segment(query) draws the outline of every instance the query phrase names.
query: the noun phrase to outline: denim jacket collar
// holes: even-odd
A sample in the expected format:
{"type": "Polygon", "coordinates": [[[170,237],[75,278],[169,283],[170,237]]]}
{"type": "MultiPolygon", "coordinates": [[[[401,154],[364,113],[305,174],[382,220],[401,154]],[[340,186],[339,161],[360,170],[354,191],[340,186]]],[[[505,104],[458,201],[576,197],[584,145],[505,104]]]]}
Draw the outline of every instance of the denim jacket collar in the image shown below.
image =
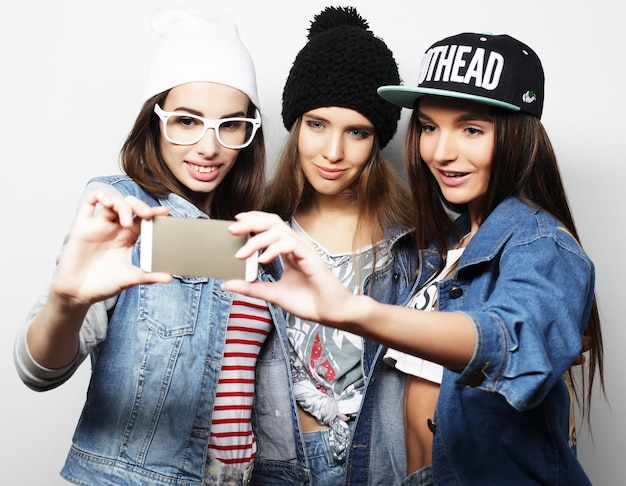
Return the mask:
{"type": "MultiPolygon", "coordinates": [[[[480,227],[472,239],[471,243],[464,251],[463,256],[459,264],[459,269],[475,264],[491,260],[499,253],[506,242],[515,231],[519,225],[529,214],[536,213],[537,209],[522,202],[519,198],[511,196],[498,205],[480,227]]],[[[469,219],[466,212],[460,219],[459,224],[466,225],[469,219]]]]}
{"type": "Polygon", "coordinates": [[[167,207],[171,216],[190,218],[209,218],[206,214],[190,202],[178,195],[169,192],[168,195],[164,197],[159,197],[158,201],[160,205],[167,207]]]}

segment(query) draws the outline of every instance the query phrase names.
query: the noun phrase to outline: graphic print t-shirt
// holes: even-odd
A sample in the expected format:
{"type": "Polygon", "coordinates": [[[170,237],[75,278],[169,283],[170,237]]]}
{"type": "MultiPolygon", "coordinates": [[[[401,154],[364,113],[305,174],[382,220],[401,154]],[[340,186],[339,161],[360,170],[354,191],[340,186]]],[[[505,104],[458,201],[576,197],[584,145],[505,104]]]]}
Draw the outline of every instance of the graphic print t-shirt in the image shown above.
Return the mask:
{"type": "MultiPolygon", "coordinates": [[[[298,404],[322,423],[329,424],[339,413],[347,416],[357,413],[361,402],[364,382],[361,360],[363,346],[361,336],[288,315],[288,335],[291,346],[291,367],[294,384],[294,391],[298,404]]],[[[361,285],[357,285],[352,252],[339,254],[331,254],[308,236],[293,218],[291,224],[294,230],[305,237],[313,244],[328,266],[350,292],[357,293],[361,285]]],[[[359,274],[362,280],[371,273],[373,262],[374,248],[370,246],[355,252],[354,259],[360,267],[359,274]]],[[[376,267],[382,266],[388,261],[389,255],[385,242],[377,244],[376,267]]]]}

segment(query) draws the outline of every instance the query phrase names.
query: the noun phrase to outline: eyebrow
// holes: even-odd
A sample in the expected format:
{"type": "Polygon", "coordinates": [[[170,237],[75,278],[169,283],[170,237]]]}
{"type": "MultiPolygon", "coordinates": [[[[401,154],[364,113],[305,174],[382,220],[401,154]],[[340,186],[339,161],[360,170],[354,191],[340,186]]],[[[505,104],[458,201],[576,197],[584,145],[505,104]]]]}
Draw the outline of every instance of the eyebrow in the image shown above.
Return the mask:
{"type": "Polygon", "coordinates": [[[325,117],[321,116],[315,116],[307,114],[303,114],[302,117],[304,119],[318,120],[320,121],[327,122],[328,124],[329,120],[325,117]]]}
{"type": "MultiPolygon", "coordinates": [[[[181,106],[176,108],[172,111],[183,111],[197,116],[204,117],[203,113],[197,110],[183,106],[181,106]]],[[[222,115],[221,118],[244,117],[245,117],[245,113],[242,111],[238,111],[240,112],[236,112],[229,114],[222,115]]]]}
{"type": "MultiPolygon", "coordinates": [[[[474,112],[465,112],[455,120],[462,122],[465,121],[479,121],[492,122],[493,118],[490,114],[474,112]]],[[[426,114],[421,111],[418,111],[418,117],[430,120],[432,120],[432,118],[426,114]]]]}
{"type": "MultiPolygon", "coordinates": [[[[353,123],[355,124],[345,124],[345,128],[355,129],[364,131],[369,130],[375,130],[375,127],[373,125],[365,124],[353,123]]],[[[334,123],[327,118],[323,116],[316,116],[305,114],[302,116],[303,120],[307,119],[321,121],[332,125],[336,125],[339,123],[334,123]]]]}

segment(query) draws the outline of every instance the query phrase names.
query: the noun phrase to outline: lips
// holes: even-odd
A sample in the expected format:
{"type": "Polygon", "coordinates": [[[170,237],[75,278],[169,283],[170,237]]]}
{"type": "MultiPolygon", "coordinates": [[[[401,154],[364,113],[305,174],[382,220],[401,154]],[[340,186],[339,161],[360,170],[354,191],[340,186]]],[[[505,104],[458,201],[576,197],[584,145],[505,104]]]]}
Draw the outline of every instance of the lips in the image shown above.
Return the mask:
{"type": "Polygon", "coordinates": [[[440,178],[442,183],[448,186],[458,186],[462,184],[470,177],[470,173],[463,172],[445,171],[439,170],[440,178]]]}
{"type": "Polygon", "coordinates": [[[191,176],[198,181],[203,182],[210,182],[216,179],[220,173],[220,169],[221,165],[216,165],[206,166],[194,164],[190,162],[186,165],[188,165],[191,176]]]}
{"type": "Polygon", "coordinates": [[[331,180],[335,180],[341,177],[345,173],[345,169],[324,168],[316,165],[316,169],[318,173],[322,178],[331,180]]]}

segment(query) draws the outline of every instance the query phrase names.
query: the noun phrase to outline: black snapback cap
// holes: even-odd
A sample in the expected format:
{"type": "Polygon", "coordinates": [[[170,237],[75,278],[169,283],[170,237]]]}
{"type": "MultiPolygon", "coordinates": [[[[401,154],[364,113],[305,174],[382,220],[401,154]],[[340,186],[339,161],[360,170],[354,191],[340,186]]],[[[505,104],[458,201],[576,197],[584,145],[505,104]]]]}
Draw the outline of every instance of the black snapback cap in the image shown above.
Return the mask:
{"type": "Polygon", "coordinates": [[[497,35],[473,33],[462,33],[436,42],[427,50],[422,59],[417,87],[409,87],[400,85],[382,86],[377,89],[378,94],[388,101],[397,105],[409,108],[413,107],[415,100],[425,95],[433,95],[466,99],[515,111],[522,111],[541,118],[544,99],[544,71],[540,60],[534,51],[524,43],[508,35],[497,35]]]}

